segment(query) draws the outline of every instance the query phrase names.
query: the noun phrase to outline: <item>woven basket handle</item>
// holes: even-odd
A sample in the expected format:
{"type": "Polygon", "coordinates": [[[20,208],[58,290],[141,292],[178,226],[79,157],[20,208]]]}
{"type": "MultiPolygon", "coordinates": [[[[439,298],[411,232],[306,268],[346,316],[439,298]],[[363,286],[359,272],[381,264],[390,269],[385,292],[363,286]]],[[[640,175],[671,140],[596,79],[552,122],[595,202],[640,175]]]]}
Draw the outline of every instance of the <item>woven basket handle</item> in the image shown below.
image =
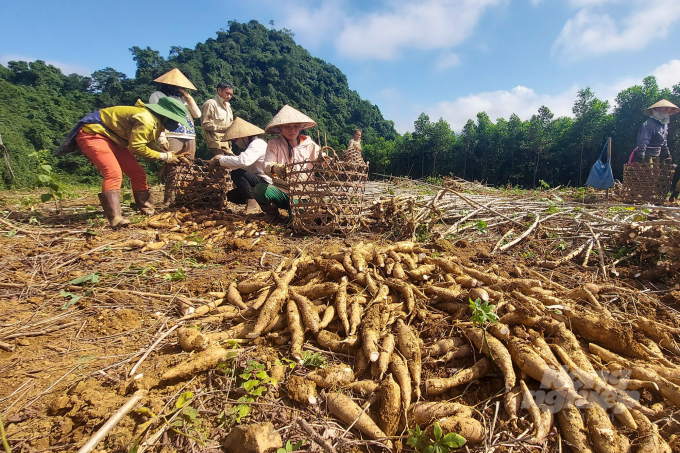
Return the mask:
{"type": "MultiPolygon", "coordinates": [[[[328,150],[332,151],[333,155],[332,157],[334,157],[338,158],[338,153],[332,147],[328,146],[324,146],[320,149],[320,153],[323,154],[324,152],[328,150]]],[[[330,157],[331,157],[331,154],[329,153],[326,154],[330,157]]]]}

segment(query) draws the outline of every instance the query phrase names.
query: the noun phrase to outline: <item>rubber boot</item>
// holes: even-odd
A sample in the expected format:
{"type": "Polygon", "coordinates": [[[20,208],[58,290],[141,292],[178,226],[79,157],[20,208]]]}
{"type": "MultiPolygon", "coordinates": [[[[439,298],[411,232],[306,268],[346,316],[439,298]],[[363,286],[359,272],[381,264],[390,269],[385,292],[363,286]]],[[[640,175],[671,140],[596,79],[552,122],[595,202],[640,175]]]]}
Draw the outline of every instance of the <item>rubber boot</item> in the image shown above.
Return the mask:
{"type": "Polygon", "coordinates": [[[264,221],[268,223],[272,223],[280,218],[279,211],[278,207],[271,203],[267,205],[260,205],[261,210],[265,213],[264,221]]]}
{"type": "Polygon", "coordinates": [[[244,212],[245,215],[255,215],[262,214],[263,212],[258,202],[254,199],[248,199],[246,202],[246,208],[244,212]]]}
{"type": "Polygon", "coordinates": [[[155,211],[153,202],[151,200],[151,194],[149,189],[142,191],[133,191],[135,201],[137,210],[142,214],[148,216],[154,215],[155,211]]]}
{"type": "Polygon", "coordinates": [[[672,203],[677,199],[680,194],[680,192],[678,191],[673,191],[671,195],[670,194],[669,202],[672,203]]]}
{"type": "Polygon", "coordinates": [[[121,190],[110,190],[98,194],[102,206],[105,214],[112,228],[118,228],[128,226],[130,221],[122,216],[121,211],[121,190]]]}

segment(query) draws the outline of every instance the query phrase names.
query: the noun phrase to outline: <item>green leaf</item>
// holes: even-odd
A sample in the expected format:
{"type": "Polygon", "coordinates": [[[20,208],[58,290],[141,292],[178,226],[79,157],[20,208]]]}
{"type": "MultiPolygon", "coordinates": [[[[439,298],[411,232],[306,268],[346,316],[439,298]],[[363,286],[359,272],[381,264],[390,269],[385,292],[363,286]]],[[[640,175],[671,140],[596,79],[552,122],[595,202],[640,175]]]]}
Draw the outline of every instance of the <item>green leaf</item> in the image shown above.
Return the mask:
{"type": "Polygon", "coordinates": [[[199,414],[198,410],[190,406],[185,406],[182,410],[183,414],[187,417],[188,420],[192,422],[197,418],[199,414]]]}
{"type": "Polygon", "coordinates": [[[99,276],[95,273],[91,273],[93,274],[88,274],[69,281],[70,284],[74,285],[78,285],[86,282],[97,283],[99,280],[99,276]]]}
{"type": "Polygon", "coordinates": [[[246,405],[240,405],[235,408],[236,416],[235,414],[236,421],[240,423],[241,419],[249,414],[251,410],[250,406],[246,405]]]}
{"type": "Polygon", "coordinates": [[[430,446],[425,447],[423,451],[423,453],[435,453],[435,449],[433,445],[428,445],[430,446]]]}
{"type": "Polygon", "coordinates": [[[93,355],[84,355],[86,356],[82,356],[77,359],[77,363],[83,364],[85,363],[89,363],[97,359],[97,356],[93,355]]]}
{"type": "Polygon", "coordinates": [[[415,447],[418,442],[418,439],[415,437],[409,437],[407,441],[407,445],[413,448],[415,447]]]}
{"type": "Polygon", "coordinates": [[[443,432],[440,426],[438,420],[436,423],[435,421],[433,432],[434,432],[435,440],[436,441],[438,441],[442,438],[443,432]]]}
{"type": "Polygon", "coordinates": [[[41,194],[40,198],[43,203],[47,202],[53,199],[53,195],[50,193],[44,193],[46,194],[41,194]]]}
{"type": "Polygon", "coordinates": [[[441,439],[440,443],[447,446],[451,448],[458,448],[464,445],[466,441],[464,437],[456,433],[448,433],[441,439]]]}
{"type": "Polygon", "coordinates": [[[188,391],[183,393],[182,393],[175,404],[175,409],[179,409],[183,408],[194,395],[192,392],[188,391]]]}
{"type": "Polygon", "coordinates": [[[52,180],[51,176],[44,174],[39,174],[38,176],[38,180],[42,183],[48,183],[52,180]]]}
{"type": "Polygon", "coordinates": [[[303,440],[301,440],[292,445],[292,447],[291,451],[295,451],[300,449],[305,443],[305,441],[303,440]]]}
{"type": "Polygon", "coordinates": [[[65,302],[60,308],[61,310],[65,310],[67,309],[79,301],[83,296],[76,295],[72,295],[71,299],[65,302]]]}
{"type": "Polygon", "coordinates": [[[50,165],[44,164],[40,166],[40,168],[41,170],[48,173],[52,172],[52,167],[50,165]]]}
{"type": "Polygon", "coordinates": [[[265,372],[267,371],[259,371],[255,376],[260,379],[262,380],[267,379],[269,378],[267,373],[265,372]]]}
{"type": "Polygon", "coordinates": [[[239,375],[240,378],[244,380],[249,380],[252,376],[253,375],[249,372],[245,373],[243,373],[239,375]]]}
{"type": "Polygon", "coordinates": [[[245,390],[249,392],[258,385],[260,384],[259,380],[250,380],[243,383],[242,386],[245,390]]]}
{"type": "Polygon", "coordinates": [[[261,387],[258,387],[250,393],[256,396],[261,396],[267,389],[267,388],[263,386],[259,386],[261,387]]]}
{"type": "Polygon", "coordinates": [[[141,436],[139,437],[137,437],[133,442],[129,450],[128,449],[128,453],[138,453],[139,445],[139,444],[141,441],[141,436]]]}

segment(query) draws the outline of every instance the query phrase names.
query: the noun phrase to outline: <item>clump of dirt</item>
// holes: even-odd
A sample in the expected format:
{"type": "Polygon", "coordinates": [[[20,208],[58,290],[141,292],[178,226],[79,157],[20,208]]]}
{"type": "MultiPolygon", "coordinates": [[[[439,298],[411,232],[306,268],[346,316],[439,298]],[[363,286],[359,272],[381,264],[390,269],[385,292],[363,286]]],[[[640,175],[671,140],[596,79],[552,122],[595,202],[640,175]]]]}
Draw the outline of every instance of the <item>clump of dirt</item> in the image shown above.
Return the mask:
{"type": "Polygon", "coordinates": [[[87,324],[87,329],[89,332],[101,335],[109,335],[137,329],[141,326],[142,322],[138,313],[135,309],[122,308],[120,309],[106,309],[102,311],[87,324]]]}

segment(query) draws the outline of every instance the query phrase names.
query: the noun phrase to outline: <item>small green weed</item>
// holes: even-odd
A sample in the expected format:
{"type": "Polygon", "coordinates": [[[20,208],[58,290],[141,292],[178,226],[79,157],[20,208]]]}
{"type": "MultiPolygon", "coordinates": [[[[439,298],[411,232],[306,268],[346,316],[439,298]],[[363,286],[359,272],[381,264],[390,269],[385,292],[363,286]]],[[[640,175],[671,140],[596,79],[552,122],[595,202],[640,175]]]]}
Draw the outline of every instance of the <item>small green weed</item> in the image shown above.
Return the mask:
{"type": "Polygon", "coordinates": [[[472,314],[470,319],[476,327],[485,327],[485,323],[493,323],[498,321],[499,319],[498,315],[494,312],[495,308],[495,305],[491,304],[487,301],[482,303],[482,299],[478,298],[474,301],[469,298],[469,305],[472,310],[472,314]]]}
{"type": "Polygon", "coordinates": [[[251,410],[251,405],[246,403],[253,403],[257,397],[263,396],[268,389],[267,385],[276,385],[277,380],[269,377],[265,369],[265,365],[252,360],[247,362],[247,368],[238,376],[241,381],[240,387],[244,389],[247,394],[236,401],[243,404],[240,404],[231,409],[229,416],[229,422],[240,423],[242,419],[250,414],[251,410]]]}
{"type": "Polygon", "coordinates": [[[288,440],[285,446],[277,450],[277,453],[287,453],[295,451],[297,451],[305,444],[305,440],[301,440],[293,444],[290,440],[288,440]]]}
{"type": "Polygon", "coordinates": [[[430,439],[425,432],[421,430],[419,426],[414,429],[408,430],[410,436],[407,441],[407,445],[422,453],[447,453],[464,445],[466,441],[463,437],[456,433],[449,433],[443,436],[443,431],[438,421],[435,423],[433,431],[434,439],[430,439]]]}
{"type": "Polygon", "coordinates": [[[326,357],[319,353],[313,353],[307,350],[303,351],[303,355],[302,359],[303,359],[302,365],[306,367],[325,368],[327,365],[327,361],[326,357]]]}
{"type": "Polygon", "coordinates": [[[99,283],[100,277],[97,273],[92,273],[90,274],[84,275],[76,278],[68,282],[72,285],[79,285],[88,283],[93,284],[99,283]]]}
{"type": "Polygon", "coordinates": [[[166,281],[179,281],[187,279],[188,276],[182,268],[178,268],[175,272],[163,275],[163,279],[166,281]]]}

